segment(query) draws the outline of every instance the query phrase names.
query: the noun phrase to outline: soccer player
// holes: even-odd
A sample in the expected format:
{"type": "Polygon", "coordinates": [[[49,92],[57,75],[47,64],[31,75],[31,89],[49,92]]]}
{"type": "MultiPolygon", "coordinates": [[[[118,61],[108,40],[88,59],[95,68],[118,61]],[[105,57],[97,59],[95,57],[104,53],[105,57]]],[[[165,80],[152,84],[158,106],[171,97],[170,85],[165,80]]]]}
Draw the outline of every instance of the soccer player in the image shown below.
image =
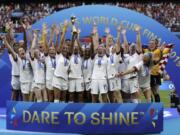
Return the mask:
{"type": "Polygon", "coordinates": [[[66,20],[64,23],[61,39],[59,49],[57,50],[56,61],[56,65],[54,70],[54,74],[52,82],[52,84],[54,91],[54,101],[55,103],[64,102],[66,101],[66,96],[68,88],[68,72],[70,64],[68,50],[69,48],[65,42],[65,35],[67,31],[68,23],[66,20]]]}
{"type": "Polygon", "coordinates": [[[6,38],[4,37],[3,36],[4,40],[4,41],[7,46],[7,44],[11,45],[9,43],[13,44],[13,46],[11,46],[16,54],[16,56],[13,56],[13,52],[12,54],[11,52],[8,48],[9,56],[9,58],[12,66],[11,75],[11,83],[12,89],[11,100],[13,100],[18,101],[21,94],[20,88],[19,71],[19,61],[17,61],[18,52],[18,48],[19,48],[18,44],[15,44],[14,41],[14,37],[9,36],[12,35],[13,35],[13,27],[14,26],[10,25],[8,31],[8,35],[7,33],[6,38]],[[10,39],[8,43],[7,38],[10,39]],[[14,59],[15,58],[17,59],[14,59]]]}
{"type": "MultiPolygon", "coordinates": [[[[133,72],[133,73],[127,75],[122,78],[122,95],[125,102],[129,102],[129,100],[134,103],[138,103],[139,93],[139,88],[138,77],[137,72],[133,72]]],[[[124,42],[124,55],[123,62],[124,62],[122,67],[121,68],[122,72],[130,69],[139,62],[140,58],[138,53],[139,49],[138,45],[132,44],[129,47],[126,37],[126,31],[124,28],[122,31],[124,42]]]]}
{"type": "Polygon", "coordinates": [[[108,81],[109,87],[109,91],[108,93],[110,102],[113,103],[114,103],[116,99],[117,102],[122,102],[121,94],[120,91],[121,87],[121,83],[120,79],[116,77],[116,73],[118,72],[118,66],[121,60],[120,49],[120,35],[121,27],[118,27],[117,42],[115,45],[114,42],[112,38],[112,36],[107,35],[107,39],[108,41],[106,45],[107,50],[110,51],[109,54],[108,58],[107,71],[108,81]],[[114,98],[117,97],[119,98],[114,98]],[[111,39],[108,39],[109,38],[111,39]]]}
{"type": "Polygon", "coordinates": [[[76,93],[78,98],[78,102],[84,102],[83,93],[84,95],[84,84],[82,68],[83,60],[83,52],[82,48],[80,44],[79,38],[80,30],[75,31],[73,33],[74,38],[72,40],[71,50],[73,51],[70,57],[70,63],[69,80],[69,102],[75,102],[75,91],[76,93]],[[77,39],[76,37],[77,35],[77,39]]]}
{"type": "Polygon", "coordinates": [[[24,48],[20,47],[18,50],[18,55],[19,53],[18,57],[15,52],[12,48],[7,41],[8,40],[5,40],[5,44],[6,44],[13,57],[13,59],[19,62],[20,70],[20,85],[23,98],[23,101],[29,101],[29,93],[31,89],[32,80],[33,76],[32,69],[30,62],[31,61],[29,56],[26,52],[24,48]]]}
{"type": "Polygon", "coordinates": [[[140,89],[143,93],[146,99],[146,102],[151,102],[151,95],[150,80],[150,70],[153,64],[152,59],[152,54],[150,53],[146,53],[141,55],[142,59],[143,60],[138,62],[140,63],[138,63],[131,68],[126,71],[120,73],[119,75],[122,76],[136,72],[138,72],[138,81],[140,89]]]}
{"type": "Polygon", "coordinates": [[[154,65],[151,70],[151,89],[154,96],[155,102],[160,102],[159,87],[161,84],[161,74],[159,73],[160,67],[160,61],[162,56],[162,52],[160,48],[158,47],[159,41],[156,39],[154,39],[149,42],[149,46],[148,51],[153,53],[154,58],[153,56],[154,65]]]}
{"type": "Polygon", "coordinates": [[[38,40],[38,33],[39,32],[35,31],[30,52],[31,52],[31,63],[33,68],[34,78],[35,85],[34,86],[34,90],[37,101],[37,102],[41,102],[43,101],[47,102],[48,100],[47,96],[47,92],[45,88],[45,62],[43,50],[44,51],[43,49],[41,51],[40,49],[44,47],[43,46],[42,42],[38,40]],[[35,46],[37,46],[37,42],[38,44],[38,48],[35,46]],[[42,47],[40,48],[39,47],[40,45],[42,47]]]}
{"type": "Polygon", "coordinates": [[[139,50],[138,50],[140,58],[139,63],[137,60],[137,64],[135,64],[132,68],[125,71],[121,73],[120,72],[121,76],[122,76],[136,72],[138,73],[138,81],[140,90],[142,91],[146,99],[146,102],[151,102],[151,95],[150,78],[150,72],[153,65],[153,60],[152,62],[153,58],[152,53],[144,53],[143,55],[142,47],[140,39],[140,28],[138,27],[136,27],[135,30],[137,34],[136,33],[137,37],[136,35],[137,39],[137,42],[136,43],[138,44],[139,50]]]}
{"type": "Polygon", "coordinates": [[[52,83],[55,69],[56,69],[56,54],[58,47],[59,41],[58,43],[60,31],[58,27],[55,25],[52,26],[51,31],[49,43],[49,44],[48,46],[47,39],[47,32],[46,30],[47,28],[45,24],[43,27],[42,38],[42,40],[45,46],[45,57],[46,73],[46,87],[48,94],[48,98],[49,102],[54,102],[54,92],[52,83]],[[55,32],[56,34],[56,47],[52,41],[52,39],[55,32]]]}
{"type": "Polygon", "coordinates": [[[93,30],[93,34],[92,39],[94,47],[95,52],[94,53],[94,62],[92,75],[91,80],[92,78],[91,86],[92,102],[95,103],[99,102],[99,94],[100,94],[102,98],[102,102],[107,103],[108,101],[108,91],[107,74],[107,69],[108,59],[106,53],[106,49],[104,45],[102,44],[99,45],[99,39],[97,31],[97,29],[94,25],[93,30]]]}
{"type": "Polygon", "coordinates": [[[91,97],[91,79],[93,68],[94,61],[93,60],[94,55],[92,54],[94,54],[94,50],[93,43],[89,44],[84,46],[84,56],[82,68],[85,88],[84,87],[85,91],[85,98],[86,96],[85,101],[87,102],[91,102],[92,98],[91,97]]]}

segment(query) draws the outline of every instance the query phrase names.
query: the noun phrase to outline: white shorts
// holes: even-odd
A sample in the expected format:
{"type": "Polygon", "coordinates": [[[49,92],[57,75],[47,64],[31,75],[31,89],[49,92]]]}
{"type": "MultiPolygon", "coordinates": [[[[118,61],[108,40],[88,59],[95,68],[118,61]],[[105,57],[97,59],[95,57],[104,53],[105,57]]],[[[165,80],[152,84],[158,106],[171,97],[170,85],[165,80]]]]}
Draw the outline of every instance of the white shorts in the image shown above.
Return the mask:
{"type": "Polygon", "coordinates": [[[46,80],[46,88],[49,90],[53,90],[52,80],[46,80]]]}
{"type": "Polygon", "coordinates": [[[35,83],[34,89],[35,88],[41,90],[45,90],[45,84],[39,83],[35,83]]]}
{"type": "Polygon", "coordinates": [[[140,88],[141,91],[144,92],[152,89],[149,88],[151,87],[147,88],[140,88]]]}
{"type": "Polygon", "coordinates": [[[29,94],[30,90],[31,92],[31,87],[32,83],[30,82],[24,82],[26,83],[21,83],[21,92],[24,94],[29,94]]]}
{"type": "Polygon", "coordinates": [[[108,80],[109,86],[109,91],[111,91],[120,90],[121,88],[121,83],[120,79],[116,78],[112,78],[108,80]]]}
{"type": "Polygon", "coordinates": [[[122,79],[122,90],[123,92],[131,94],[139,91],[139,87],[138,78],[135,78],[131,79],[122,79]]]}
{"type": "Polygon", "coordinates": [[[147,84],[140,85],[140,90],[143,92],[148,91],[146,90],[151,90],[150,84],[151,83],[147,84]]]}
{"type": "Polygon", "coordinates": [[[35,88],[35,81],[33,81],[31,86],[31,90],[29,91],[33,92],[35,88]]]}
{"type": "Polygon", "coordinates": [[[60,77],[58,77],[54,76],[52,82],[52,86],[60,90],[68,90],[68,81],[60,77]]]}
{"type": "Polygon", "coordinates": [[[80,92],[84,91],[84,84],[83,79],[69,79],[69,92],[80,92]]]}
{"type": "Polygon", "coordinates": [[[107,80],[104,79],[100,80],[94,80],[96,79],[92,80],[91,85],[91,94],[100,94],[98,93],[103,94],[104,94],[108,92],[108,87],[107,80]]]}
{"type": "Polygon", "coordinates": [[[116,78],[117,85],[117,89],[118,91],[121,90],[121,86],[122,88],[121,83],[121,78],[116,78]]]}
{"type": "Polygon", "coordinates": [[[138,77],[139,81],[138,79],[139,83],[139,86],[142,91],[142,92],[147,90],[151,88],[150,83],[150,76],[146,76],[144,77],[140,76],[138,77]]]}
{"type": "Polygon", "coordinates": [[[19,76],[12,76],[11,81],[11,85],[14,91],[15,90],[20,90],[20,83],[19,76]]]}
{"type": "Polygon", "coordinates": [[[90,91],[91,89],[91,82],[85,82],[85,91],[90,91]]]}
{"type": "Polygon", "coordinates": [[[151,89],[150,85],[150,81],[144,83],[143,84],[139,83],[140,90],[143,92],[151,89]]]}

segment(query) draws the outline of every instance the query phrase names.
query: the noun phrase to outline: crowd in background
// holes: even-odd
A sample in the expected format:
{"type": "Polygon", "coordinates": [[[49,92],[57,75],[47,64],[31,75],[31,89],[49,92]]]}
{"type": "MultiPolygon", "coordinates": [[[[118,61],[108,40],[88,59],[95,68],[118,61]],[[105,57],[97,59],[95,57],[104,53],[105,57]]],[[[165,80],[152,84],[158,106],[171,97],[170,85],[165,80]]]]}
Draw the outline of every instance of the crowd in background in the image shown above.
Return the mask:
{"type": "MultiPolygon", "coordinates": [[[[0,32],[5,32],[5,27],[7,22],[12,21],[14,22],[16,32],[21,32],[22,28],[22,26],[21,22],[28,22],[31,24],[35,23],[36,21],[49,15],[55,12],[59,11],[63,9],[81,5],[86,5],[87,3],[80,2],[72,3],[64,3],[66,4],[60,3],[53,3],[49,2],[51,3],[44,3],[36,4],[38,3],[33,3],[23,4],[25,3],[17,4],[0,4],[0,32]]],[[[133,2],[125,3],[120,3],[116,2],[118,3],[105,3],[105,4],[128,8],[129,9],[135,10],[148,16],[156,20],[162,24],[166,27],[171,31],[175,32],[179,32],[180,30],[180,4],[178,3],[172,3],[168,2],[162,3],[137,3],[133,2]]],[[[96,3],[92,3],[90,4],[94,4],[96,3]]]]}

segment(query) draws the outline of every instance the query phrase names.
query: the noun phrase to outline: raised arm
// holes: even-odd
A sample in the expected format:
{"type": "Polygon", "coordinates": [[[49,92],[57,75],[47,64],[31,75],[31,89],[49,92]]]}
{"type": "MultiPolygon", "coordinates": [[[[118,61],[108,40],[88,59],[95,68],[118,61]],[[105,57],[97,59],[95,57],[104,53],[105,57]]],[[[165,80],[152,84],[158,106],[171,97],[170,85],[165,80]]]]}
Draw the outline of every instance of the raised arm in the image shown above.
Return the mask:
{"type": "Polygon", "coordinates": [[[49,45],[50,46],[52,46],[53,39],[56,27],[56,25],[54,23],[51,28],[50,36],[49,45]]]}
{"type": "Polygon", "coordinates": [[[27,39],[27,31],[26,33],[27,29],[28,26],[22,22],[21,21],[21,25],[23,26],[23,37],[24,45],[24,49],[27,50],[28,46],[28,45],[27,42],[28,44],[27,39]]]}
{"type": "Polygon", "coordinates": [[[112,36],[110,34],[110,29],[109,28],[105,28],[106,38],[106,49],[109,49],[110,46],[109,41],[112,36]]]}
{"type": "Polygon", "coordinates": [[[98,30],[96,24],[94,24],[92,32],[92,41],[94,46],[94,50],[96,50],[98,48],[99,44],[99,39],[98,30]]]}
{"type": "Polygon", "coordinates": [[[79,29],[77,29],[77,42],[78,46],[81,56],[83,55],[83,51],[80,41],[80,34],[81,30],[79,29]]]}
{"type": "Polygon", "coordinates": [[[129,47],[128,42],[126,36],[126,29],[123,29],[121,33],[122,33],[123,37],[124,50],[124,54],[125,52],[127,54],[129,51],[129,47]]]}
{"type": "Polygon", "coordinates": [[[15,41],[14,36],[14,26],[12,22],[8,22],[10,23],[7,23],[6,29],[7,29],[6,39],[7,41],[11,46],[14,45],[15,41]]]}
{"type": "Polygon", "coordinates": [[[33,33],[31,29],[31,24],[30,26],[29,22],[26,22],[25,26],[26,24],[26,31],[27,43],[27,47],[29,47],[30,48],[32,44],[33,34],[33,33]]]}
{"type": "Polygon", "coordinates": [[[56,39],[55,44],[55,48],[57,51],[58,52],[59,52],[58,47],[59,47],[60,37],[61,34],[60,27],[57,26],[55,30],[56,39]]]}
{"type": "Polygon", "coordinates": [[[62,31],[61,39],[59,49],[61,53],[65,40],[65,36],[67,31],[68,25],[68,21],[66,20],[65,19],[64,24],[62,31]]]}
{"type": "Polygon", "coordinates": [[[120,34],[122,27],[122,25],[119,25],[118,29],[117,27],[117,38],[116,49],[116,53],[120,53],[121,47],[120,34]]]}
{"type": "Polygon", "coordinates": [[[71,45],[70,49],[71,47],[70,52],[71,55],[73,52],[75,43],[77,43],[77,38],[78,34],[77,29],[75,25],[76,19],[76,17],[71,17],[72,31],[71,45]]]}
{"type": "Polygon", "coordinates": [[[93,58],[95,54],[94,50],[94,46],[92,36],[90,36],[91,40],[90,46],[91,54],[91,58],[93,58]]]}
{"type": "Polygon", "coordinates": [[[8,49],[8,50],[12,55],[14,60],[17,61],[17,56],[11,45],[9,44],[6,38],[7,37],[3,37],[3,40],[8,49]]]}
{"type": "Polygon", "coordinates": [[[137,53],[142,53],[142,46],[141,41],[140,30],[140,26],[136,26],[135,28],[136,34],[136,50],[139,52],[137,53]]]}
{"type": "Polygon", "coordinates": [[[33,32],[33,37],[32,44],[30,48],[31,56],[32,59],[34,59],[34,51],[36,46],[38,42],[38,32],[39,31],[35,30],[33,32]]]}

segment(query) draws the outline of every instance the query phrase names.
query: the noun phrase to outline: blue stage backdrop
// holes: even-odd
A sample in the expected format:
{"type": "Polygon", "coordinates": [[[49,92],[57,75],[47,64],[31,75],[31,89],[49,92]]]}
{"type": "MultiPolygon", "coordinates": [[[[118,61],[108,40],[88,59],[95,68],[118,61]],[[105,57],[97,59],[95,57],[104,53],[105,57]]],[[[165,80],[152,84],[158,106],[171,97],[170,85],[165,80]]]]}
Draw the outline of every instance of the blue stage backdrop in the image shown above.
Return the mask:
{"type": "Polygon", "coordinates": [[[138,134],[149,133],[160,133],[163,129],[163,103],[158,103],[128,104],[106,104],[78,103],[74,104],[70,103],[44,103],[22,102],[13,102],[11,101],[7,103],[7,120],[6,118],[7,125],[7,129],[17,130],[32,131],[44,132],[67,133],[71,133],[94,134],[109,134],[134,133],[138,134]]]}
{"type": "MultiPolygon", "coordinates": [[[[75,15],[77,18],[77,25],[81,30],[81,37],[89,36],[91,32],[94,21],[97,25],[100,36],[104,36],[104,28],[109,27],[112,35],[116,36],[116,28],[121,22],[126,29],[127,27],[127,37],[129,42],[135,42],[136,38],[135,37],[134,27],[137,25],[141,26],[142,43],[147,44],[150,39],[155,38],[159,38],[163,44],[163,42],[170,43],[174,43],[175,45],[169,62],[167,66],[167,70],[171,77],[174,83],[179,95],[180,95],[180,85],[178,75],[180,71],[180,52],[179,39],[175,36],[169,31],[165,27],[154,20],[144,15],[131,10],[126,9],[113,6],[99,5],[91,5],[85,6],[76,7],[60,11],[49,16],[39,21],[32,26],[32,29],[41,29],[43,23],[46,23],[50,27],[53,23],[58,24],[62,26],[65,19],[70,20],[70,15],[75,15]]],[[[10,64],[6,54],[2,56],[0,63],[0,96],[1,94],[0,102],[0,106],[5,106],[5,101],[9,98],[10,92],[10,64]]],[[[72,36],[70,34],[71,28],[70,26],[66,37],[69,38],[72,36]]],[[[20,35],[17,39],[18,40],[22,38],[20,35]]]]}

